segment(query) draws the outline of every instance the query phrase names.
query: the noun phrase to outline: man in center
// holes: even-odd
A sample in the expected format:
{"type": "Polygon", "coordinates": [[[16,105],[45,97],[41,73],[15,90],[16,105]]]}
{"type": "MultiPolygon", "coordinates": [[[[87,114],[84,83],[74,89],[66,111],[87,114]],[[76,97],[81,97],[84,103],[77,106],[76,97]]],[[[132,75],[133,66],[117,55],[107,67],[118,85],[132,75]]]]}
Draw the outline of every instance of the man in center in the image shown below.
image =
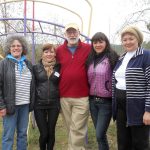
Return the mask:
{"type": "Polygon", "coordinates": [[[59,87],[60,91],[60,101],[61,105],[62,115],[66,124],[67,129],[68,133],[68,150],[85,150],[85,139],[87,131],[87,124],[89,112],[89,102],[88,98],[89,92],[87,76],[85,62],[92,47],[88,44],[81,42],[80,37],[79,39],[80,33],[79,28],[77,24],[73,23],[70,23],[65,26],[65,35],[66,41],[65,39],[64,43],[57,48],[57,58],[60,64],[61,64],[60,77],[60,83],[59,87]]]}

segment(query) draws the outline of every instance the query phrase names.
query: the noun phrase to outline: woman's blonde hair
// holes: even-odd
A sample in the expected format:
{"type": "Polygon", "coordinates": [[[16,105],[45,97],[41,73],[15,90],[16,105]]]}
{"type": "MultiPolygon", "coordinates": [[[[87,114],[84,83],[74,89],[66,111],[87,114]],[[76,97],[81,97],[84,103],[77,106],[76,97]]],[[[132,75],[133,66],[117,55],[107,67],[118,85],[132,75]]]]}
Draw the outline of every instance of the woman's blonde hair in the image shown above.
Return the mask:
{"type": "Polygon", "coordinates": [[[126,33],[132,34],[136,37],[138,41],[138,44],[140,47],[143,42],[143,34],[142,33],[137,27],[133,26],[128,26],[122,30],[121,35],[121,40],[126,33]]]}

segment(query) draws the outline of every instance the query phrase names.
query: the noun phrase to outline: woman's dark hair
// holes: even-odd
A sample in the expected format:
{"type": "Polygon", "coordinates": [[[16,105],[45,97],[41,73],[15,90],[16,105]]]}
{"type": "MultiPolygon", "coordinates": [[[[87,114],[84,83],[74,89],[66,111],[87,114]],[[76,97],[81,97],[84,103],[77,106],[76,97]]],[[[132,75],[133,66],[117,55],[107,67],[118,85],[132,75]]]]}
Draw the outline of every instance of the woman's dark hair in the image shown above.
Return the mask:
{"type": "Polygon", "coordinates": [[[86,62],[87,68],[94,60],[94,56],[95,58],[96,53],[93,46],[93,42],[101,41],[105,41],[106,42],[106,46],[104,50],[104,54],[108,57],[112,70],[113,70],[118,59],[118,54],[112,49],[109,41],[107,37],[104,33],[100,32],[96,32],[98,33],[95,33],[91,39],[91,51],[86,62]]]}

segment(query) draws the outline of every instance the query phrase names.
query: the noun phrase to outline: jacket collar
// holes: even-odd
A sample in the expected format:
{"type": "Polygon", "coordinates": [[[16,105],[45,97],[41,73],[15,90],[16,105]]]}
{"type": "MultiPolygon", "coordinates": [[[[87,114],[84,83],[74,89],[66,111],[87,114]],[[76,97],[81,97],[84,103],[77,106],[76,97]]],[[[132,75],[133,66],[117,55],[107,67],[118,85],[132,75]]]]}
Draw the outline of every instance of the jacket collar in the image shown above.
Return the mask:
{"type": "MultiPolygon", "coordinates": [[[[32,64],[30,63],[31,62],[26,59],[25,61],[24,61],[27,66],[31,71],[32,69],[32,64]]],[[[9,58],[4,58],[7,60],[15,65],[15,61],[13,61],[13,60],[9,58]]]]}
{"type": "MultiPolygon", "coordinates": [[[[144,48],[140,47],[138,47],[135,54],[134,54],[133,58],[134,58],[140,55],[143,55],[143,52],[144,48]]],[[[126,54],[128,52],[126,52],[121,56],[120,56],[119,60],[122,60],[126,54]]]]}

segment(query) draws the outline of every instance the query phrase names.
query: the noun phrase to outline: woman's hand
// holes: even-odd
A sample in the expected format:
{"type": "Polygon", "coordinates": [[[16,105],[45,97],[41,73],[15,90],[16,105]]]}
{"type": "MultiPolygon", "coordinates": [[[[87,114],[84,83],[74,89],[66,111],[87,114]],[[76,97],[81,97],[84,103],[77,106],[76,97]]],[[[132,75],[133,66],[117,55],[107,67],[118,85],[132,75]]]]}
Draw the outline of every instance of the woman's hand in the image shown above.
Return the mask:
{"type": "Polygon", "coordinates": [[[143,123],[146,125],[150,125],[150,112],[145,112],[143,116],[143,123]]]}
{"type": "Polygon", "coordinates": [[[6,114],[6,109],[2,109],[1,111],[0,109],[0,117],[4,117],[6,114]]]}

